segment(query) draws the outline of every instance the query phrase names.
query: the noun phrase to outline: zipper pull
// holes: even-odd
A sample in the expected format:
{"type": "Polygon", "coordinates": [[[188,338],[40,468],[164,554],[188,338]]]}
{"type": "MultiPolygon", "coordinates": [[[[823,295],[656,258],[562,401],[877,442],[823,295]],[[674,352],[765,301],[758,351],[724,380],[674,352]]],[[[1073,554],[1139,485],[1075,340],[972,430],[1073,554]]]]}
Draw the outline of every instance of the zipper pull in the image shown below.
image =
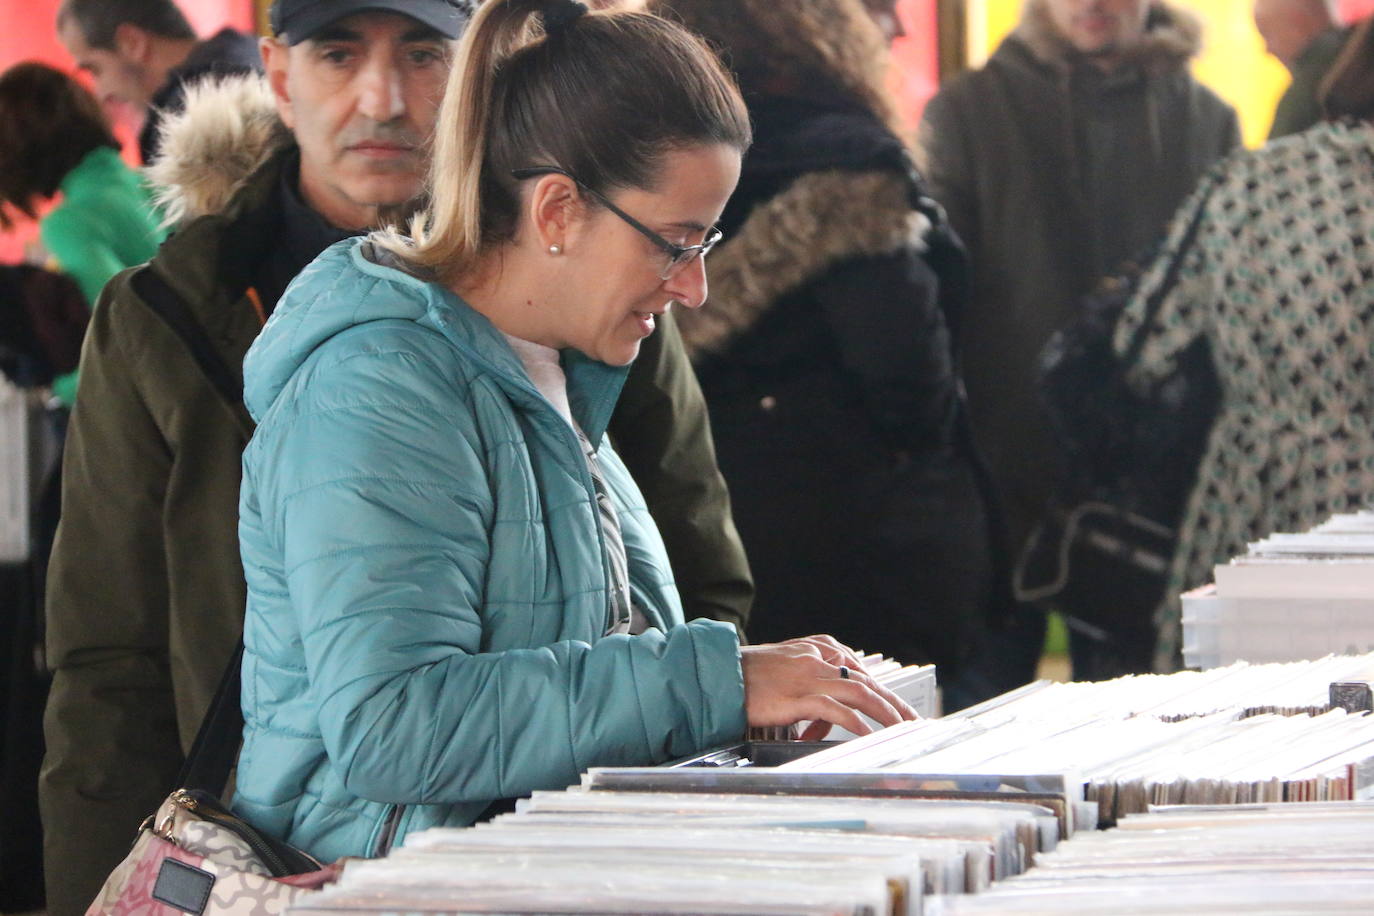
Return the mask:
{"type": "Polygon", "coordinates": [[[175,791],[171,797],[174,804],[187,810],[193,812],[198,812],[198,802],[188,791],[183,788],[175,791]]]}
{"type": "Polygon", "coordinates": [[[176,811],[177,807],[192,812],[196,811],[196,803],[194,798],[183,789],[178,789],[169,796],[170,807],[165,815],[157,821],[153,828],[153,834],[177,846],[174,834],[176,811]]]}

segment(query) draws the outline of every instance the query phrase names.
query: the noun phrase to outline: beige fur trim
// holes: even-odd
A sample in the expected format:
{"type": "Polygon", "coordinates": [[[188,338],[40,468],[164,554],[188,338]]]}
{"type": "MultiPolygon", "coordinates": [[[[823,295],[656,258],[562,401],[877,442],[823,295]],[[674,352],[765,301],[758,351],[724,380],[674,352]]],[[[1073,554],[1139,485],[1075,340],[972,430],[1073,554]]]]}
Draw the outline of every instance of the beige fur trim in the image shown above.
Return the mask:
{"type": "Polygon", "coordinates": [[[909,207],[907,180],[898,173],[825,171],[802,176],[780,194],[756,207],[735,235],[720,246],[708,261],[710,299],[702,309],[676,311],[675,316],[688,352],[694,356],[719,349],[751,326],[781,297],[842,262],[855,257],[889,254],[905,248],[925,251],[924,237],[931,225],[925,216],[909,207]]]}
{"type": "Polygon", "coordinates": [[[292,139],[279,117],[266,79],[259,76],[235,76],[218,79],[205,79],[187,87],[185,110],[165,117],[159,127],[160,153],[146,171],[158,206],[165,212],[165,225],[175,225],[204,214],[219,212],[259,165],[292,139]]]}
{"type": "MultiPolygon", "coordinates": [[[[1160,19],[1146,34],[1141,44],[1130,53],[1129,59],[1138,62],[1150,72],[1165,72],[1181,68],[1202,50],[1202,22],[1194,13],[1170,4],[1157,0],[1151,6],[1151,15],[1160,19]]],[[[1027,45],[1039,61],[1059,67],[1066,67],[1073,52],[1070,44],[1062,38],[1051,20],[1047,0],[1026,0],[1021,21],[1013,34],[1027,45]]]]}

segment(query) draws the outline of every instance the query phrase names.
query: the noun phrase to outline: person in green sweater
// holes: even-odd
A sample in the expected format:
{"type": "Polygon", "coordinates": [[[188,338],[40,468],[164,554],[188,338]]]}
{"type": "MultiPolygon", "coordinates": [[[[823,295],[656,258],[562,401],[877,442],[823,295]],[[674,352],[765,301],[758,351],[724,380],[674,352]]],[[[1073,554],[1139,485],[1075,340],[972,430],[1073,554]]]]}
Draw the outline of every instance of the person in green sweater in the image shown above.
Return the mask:
{"type": "MultiPolygon", "coordinates": [[[[73,277],[91,306],[107,281],[119,271],[150,259],[165,235],[143,179],[120,159],[119,147],[94,96],[66,73],[38,62],[25,62],[0,73],[0,228],[10,229],[16,212],[39,220],[41,241],[61,271],[73,277]],[[43,204],[61,195],[59,203],[40,218],[43,204]]],[[[54,381],[54,393],[69,406],[75,398],[76,376],[74,372],[54,381]]]]}

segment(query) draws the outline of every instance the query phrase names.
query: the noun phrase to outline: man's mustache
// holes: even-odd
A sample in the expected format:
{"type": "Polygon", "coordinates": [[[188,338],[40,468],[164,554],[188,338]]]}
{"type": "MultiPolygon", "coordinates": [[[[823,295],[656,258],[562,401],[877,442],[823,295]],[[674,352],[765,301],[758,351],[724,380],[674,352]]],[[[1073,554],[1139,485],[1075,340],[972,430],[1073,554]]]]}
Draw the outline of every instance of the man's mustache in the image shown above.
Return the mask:
{"type": "Polygon", "coordinates": [[[390,123],[373,123],[344,129],[339,138],[340,147],[348,148],[363,144],[376,143],[403,146],[419,149],[424,141],[414,130],[405,125],[390,123]]]}

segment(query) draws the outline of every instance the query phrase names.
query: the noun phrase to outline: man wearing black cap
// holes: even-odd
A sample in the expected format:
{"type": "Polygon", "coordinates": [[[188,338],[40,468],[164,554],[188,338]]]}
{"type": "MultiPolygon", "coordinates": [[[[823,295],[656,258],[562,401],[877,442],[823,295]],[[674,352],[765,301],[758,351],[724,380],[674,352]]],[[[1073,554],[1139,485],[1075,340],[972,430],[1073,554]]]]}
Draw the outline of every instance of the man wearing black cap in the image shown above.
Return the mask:
{"type": "MultiPolygon", "coordinates": [[[[260,43],[268,78],[193,87],[183,114],[167,121],[152,177],[179,228],[148,266],[120,274],[108,284],[93,317],[83,357],[80,397],[71,425],[64,467],[63,513],[48,580],[48,657],[55,674],[44,726],[48,746],[41,782],[49,914],[80,914],[128,848],[137,826],[168,793],[241,632],[245,591],[236,530],[241,453],[254,429],[241,401],[243,357],[291,278],[327,246],[389,219],[399,219],[423,188],[426,137],[433,128],[448,71],[450,44],[465,23],[466,6],[454,0],[278,0],[271,19],[278,37],[260,43]]],[[[742,625],[753,591],[709,438],[705,408],[673,324],[666,322],[641,350],[610,427],[619,451],[635,476],[664,535],[689,617],[712,616],[742,625]]]]}

